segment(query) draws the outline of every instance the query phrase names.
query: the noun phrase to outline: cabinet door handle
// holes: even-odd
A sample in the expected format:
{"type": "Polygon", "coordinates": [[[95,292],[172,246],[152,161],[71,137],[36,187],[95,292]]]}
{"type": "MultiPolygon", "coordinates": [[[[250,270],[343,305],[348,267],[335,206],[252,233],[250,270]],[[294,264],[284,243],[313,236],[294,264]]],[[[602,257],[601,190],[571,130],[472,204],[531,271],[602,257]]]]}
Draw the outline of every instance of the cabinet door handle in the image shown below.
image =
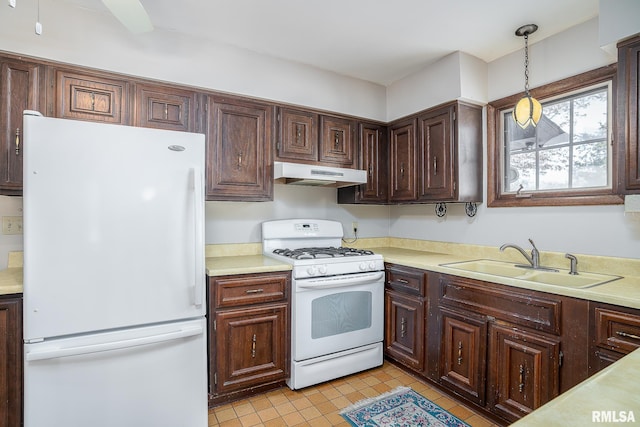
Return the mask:
{"type": "Polygon", "coordinates": [[[617,335],[622,337],[629,338],[636,340],[640,340],[640,336],[638,335],[628,333],[621,331],[616,331],[616,333],[617,335]]]}
{"type": "Polygon", "coordinates": [[[237,169],[241,169],[242,167],[242,152],[239,152],[238,156],[237,169]]]}
{"type": "Polygon", "coordinates": [[[373,166],[369,165],[368,169],[368,173],[370,180],[372,177],[372,167],[373,166]]]}
{"type": "Polygon", "coordinates": [[[252,341],[251,357],[254,358],[255,358],[256,354],[256,344],[257,338],[256,334],[253,334],[252,341]]]}
{"type": "Polygon", "coordinates": [[[340,143],[339,132],[336,131],[335,134],[335,146],[336,150],[338,148],[340,143]]]}
{"type": "Polygon", "coordinates": [[[264,292],[265,291],[261,288],[257,289],[247,290],[244,292],[247,294],[256,294],[264,292]]]}
{"type": "Polygon", "coordinates": [[[463,360],[462,355],[462,347],[463,349],[462,343],[463,342],[459,341],[458,346],[458,353],[457,364],[460,365],[461,365],[463,360]]]}
{"type": "Polygon", "coordinates": [[[93,92],[91,92],[91,110],[94,111],[95,111],[95,93],[93,92]]]}
{"type": "Polygon", "coordinates": [[[524,389],[525,385],[525,370],[523,364],[519,365],[519,384],[518,389],[520,393],[522,393],[524,389]]]}
{"type": "Polygon", "coordinates": [[[165,120],[168,120],[168,104],[165,104],[164,112],[165,118],[165,120]]]}
{"type": "Polygon", "coordinates": [[[433,158],[433,168],[434,172],[433,175],[436,176],[437,174],[437,158],[435,155],[433,158]]]}
{"type": "Polygon", "coordinates": [[[404,178],[404,163],[402,162],[401,161],[400,170],[401,179],[404,178]]]}
{"type": "Polygon", "coordinates": [[[15,154],[17,157],[20,153],[20,128],[16,128],[15,139],[15,154]]]}
{"type": "Polygon", "coordinates": [[[403,316],[401,319],[400,326],[401,324],[401,336],[403,339],[406,335],[406,320],[403,316]]]}

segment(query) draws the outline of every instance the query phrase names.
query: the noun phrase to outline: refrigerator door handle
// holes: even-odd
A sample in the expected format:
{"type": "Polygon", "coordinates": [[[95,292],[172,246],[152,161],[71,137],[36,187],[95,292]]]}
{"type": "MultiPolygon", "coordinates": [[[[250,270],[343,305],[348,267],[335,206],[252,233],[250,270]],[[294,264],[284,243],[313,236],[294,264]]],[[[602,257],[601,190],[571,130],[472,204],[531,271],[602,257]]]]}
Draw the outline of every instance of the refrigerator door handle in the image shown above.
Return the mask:
{"type": "Polygon", "coordinates": [[[204,215],[203,211],[204,207],[202,180],[202,175],[199,168],[191,168],[189,176],[190,178],[190,189],[193,194],[194,249],[195,259],[194,286],[194,306],[201,306],[203,303],[204,289],[204,267],[203,263],[204,255],[204,243],[202,225],[204,219],[204,215]]]}
{"type": "Polygon", "coordinates": [[[109,342],[96,344],[62,348],[52,348],[39,351],[31,351],[25,354],[26,361],[34,361],[51,359],[109,351],[159,343],[198,335],[203,333],[203,328],[200,326],[195,327],[182,328],[179,330],[161,334],[142,337],[109,342]]]}

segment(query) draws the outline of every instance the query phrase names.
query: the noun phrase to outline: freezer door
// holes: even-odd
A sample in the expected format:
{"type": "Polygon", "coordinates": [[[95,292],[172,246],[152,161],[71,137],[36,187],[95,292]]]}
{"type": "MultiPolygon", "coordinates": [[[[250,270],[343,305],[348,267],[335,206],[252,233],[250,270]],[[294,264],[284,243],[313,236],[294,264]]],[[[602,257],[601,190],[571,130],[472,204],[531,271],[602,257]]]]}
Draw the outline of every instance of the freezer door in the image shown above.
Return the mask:
{"type": "Polygon", "coordinates": [[[143,426],[166,427],[186,426],[207,427],[207,391],[205,319],[79,337],[54,340],[25,346],[24,417],[25,427],[138,427],[143,426]]]}
{"type": "Polygon", "coordinates": [[[24,116],[24,338],[29,340],[198,317],[204,314],[205,267],[204,262],[204,135],[30,116],[24,116]]]}

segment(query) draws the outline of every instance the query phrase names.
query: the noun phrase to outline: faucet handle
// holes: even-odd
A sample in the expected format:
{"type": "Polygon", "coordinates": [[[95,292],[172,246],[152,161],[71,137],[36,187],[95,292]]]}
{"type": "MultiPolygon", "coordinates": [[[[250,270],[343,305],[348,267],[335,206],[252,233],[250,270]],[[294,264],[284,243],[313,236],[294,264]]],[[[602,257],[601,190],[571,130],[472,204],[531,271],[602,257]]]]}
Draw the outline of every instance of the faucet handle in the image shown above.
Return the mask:
{"type": "Polygon", "coordinates": [[[537,252],[537,248],[535,244],[531,238],[528,239],[528,240],[532,246],[534,250],[535,249],[537,252]]]}
{"type": "Polygon", "coordinates": [[[566,253],[564,257],[570,260],[570,270],[569,274],[574,275],[578,275],[577,269],[577,265],[578,261],[576,256],[568,253],[566,253]]]}

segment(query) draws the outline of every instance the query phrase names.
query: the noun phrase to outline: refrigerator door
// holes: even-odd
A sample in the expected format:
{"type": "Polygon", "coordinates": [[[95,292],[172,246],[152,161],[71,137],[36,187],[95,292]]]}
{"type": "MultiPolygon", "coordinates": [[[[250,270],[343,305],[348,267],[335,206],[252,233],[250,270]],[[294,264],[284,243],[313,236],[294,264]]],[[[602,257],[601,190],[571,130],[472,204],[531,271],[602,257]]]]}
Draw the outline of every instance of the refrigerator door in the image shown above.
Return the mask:
{"type": "Polygon", "coordinates": [[[24,414],[26,427],[138,427],[143,426],[166,427],[186,426],[203,427],[207,426],[207,392],[205,318],[197,320],[63,339],[25,345],[25,399],[24,414]]]}
{"type": "Polygon", "coordinates": [[[203,197],[204,135],[31,116],[24,116],[24,339],[33,342],[45,338],[204,316],[205,269],[204,262],[203,197]]]}

